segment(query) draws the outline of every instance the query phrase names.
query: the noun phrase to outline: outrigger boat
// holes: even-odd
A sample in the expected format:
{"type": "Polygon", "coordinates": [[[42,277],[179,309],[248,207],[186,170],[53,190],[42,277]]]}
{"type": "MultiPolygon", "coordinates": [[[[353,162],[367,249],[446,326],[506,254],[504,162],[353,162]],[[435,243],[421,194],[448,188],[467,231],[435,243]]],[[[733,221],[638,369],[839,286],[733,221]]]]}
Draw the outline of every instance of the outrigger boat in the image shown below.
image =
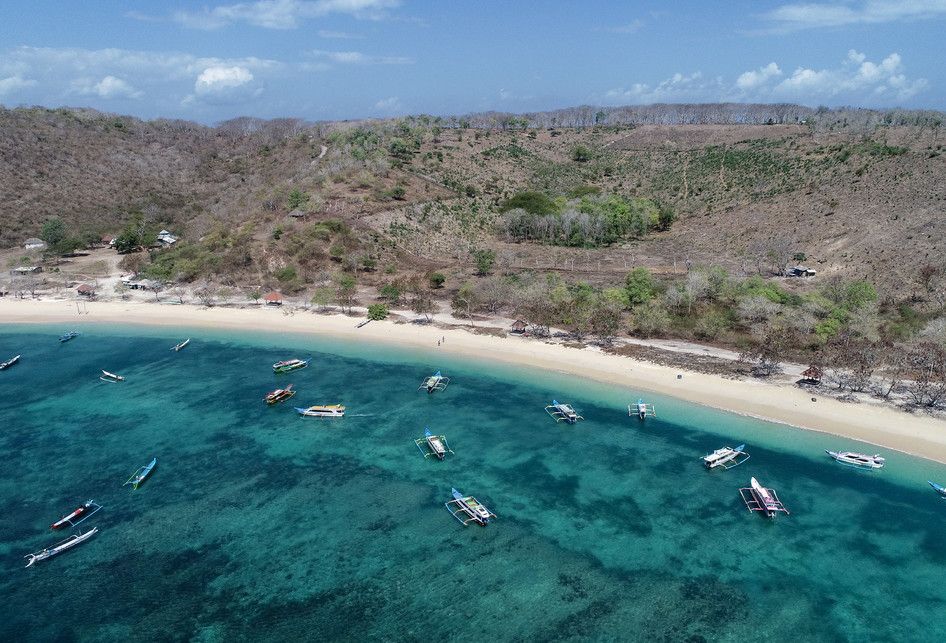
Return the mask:
{"type": "Polygon", "coordinates": [[[447,453],[453,454],[454,452],[450,449],[445,436],[441,435],[433,435],[425,426],[425,434],[424,438],[415,439],[415,443],[425,458],[432,455],[440,460],[444,460],[447,453]],[[426,453],[424,447],[426,446],[426,453]]]}
{"type": "Polygon", "coordinates": [[[563,421],[569,424],[574,424],[583,419],[570,404],[560,403],[553,399],[552,404],[545,407],[546,412],[557,422],[563,421]]]}
{"type": "Polygon", "coordinates": [[[860,469],[870,470],[883,468],[885,464],[885,459],[878,454],[872,456],[853,452],[836,452],[825,450],[827,454],[838,462],[860,469]]]}
{"type": "Polygon", "coordinates": [[[32,566],[36,562],[48,559],[76,546],[87,540],[99,532],[97,527],[83,534],[74,534],[53,546],[25,556],[28,560],[26,567],[32,566]]]}
{"type": "Polygon", "coordinates": [[[99,379],[103,381],[114,382],[118,382],[125,381],[125,377],[103,370],[102,369],[102,374],[99,379]]]}
{"type": "Polygon", "coordinates": [[[284,388],[277,389],[267,394],[264,399],[269,406],[287,400],[295,395],[296,391],[292,389],[293,385],[289,384],[284,388]]]}
{"type": "Polygon", "coordinates": [[[189,338],[178,344],[174,345],[171,350],[177,352],[184,348],[188,345],[191,340],[189,338]]]}
{"type": "Polygon", "coordinates": [[[21,356],[17,355],[4,362],[0,363],[0,370],[4,370],[12,366],[18,362],[21,356]]]}
{"type": "Polygon", "coordinates": [[[929,480],[928,483],[941,497],[946,497],[946,490],[943,486],[929,480]]]}
{"type": "Polygon", "coordinates": [[[285,373],[307,367],[311,360],[292,359],[275,363],[272,366],[274,373],[285,373]]]}
{"type": "Polygon", "coordinates": [[[750,456],[744,452],[745,444],[734,447],[724,447],[716,450],[710,454],[703,457],[704,465],[709,469],[720,467],[728,470],[737,466],[748,460],[750,456]]]}
{"type": "Polygon", "coordinates": [[[656,417],[656,412],[654,406],[651,404],[646,403],[641,399],[639,399],[636,405],[629,405],[628,410],[629,416],[637,415],[640,420],[644,420],[648,417],[656,417]]]}
{"type": "Polygon", "coordinates": [[[740,489],[740,494],[746,505],[750,511],[755,511],[764,513],[766,517],[774,517],[779,511],[788,515],[790,513],[779,499],[774,489],[764,488],[753,476],[750,481],[750,487],[740,489]]]}
{"type": "Polygon", "coordinates": [[[491,519],[497,516],[475,498],[471,496],[464,496],[453,487],[452,494],[454,499],[445,503],[447,510],[460,522],[465,526],[470,522],[474,522],[482,526],[487,525],[491,519]]]}
{"type": "Polygon", "coordinates": [[[130,484],[133,486],[133,489],[137,490],[144,481],[152,472],[156,464],[156,456],[150,463],[137,469],[127,481],[122,486],[130,484]]]}
{"type": "Polygon", "coordinates": [[[309,417],[343,417],[345,413],[346,407],[338,403],[333,405],[314,405],[307,408],[303,408],[295,407],[300,416],[309,417]]]}
{"type": "Polygon", "coordinates": [[[77,508],[71,513],[63,517],[51,525],[51,529],[56,530],[62,529],[68,527],[74,527],[82,522],[101,509],[103,507],[92,500],[88,500],[87,502],[77,508]]]}
{"type": "Polygon", "coordinates": [[[80,335],[79,331],[71,331],[59,337],[59,341],[62,343],[69,341],[80,335]]]}
{"type": "Polygon", "coordinates": [[[436,391],[444,391],[451,380],[447,377],[443,376],[439,370],[435,374],[426,378],[418,388],[421,389],[426,389],[428,393],[432,393],[436,391]]]}

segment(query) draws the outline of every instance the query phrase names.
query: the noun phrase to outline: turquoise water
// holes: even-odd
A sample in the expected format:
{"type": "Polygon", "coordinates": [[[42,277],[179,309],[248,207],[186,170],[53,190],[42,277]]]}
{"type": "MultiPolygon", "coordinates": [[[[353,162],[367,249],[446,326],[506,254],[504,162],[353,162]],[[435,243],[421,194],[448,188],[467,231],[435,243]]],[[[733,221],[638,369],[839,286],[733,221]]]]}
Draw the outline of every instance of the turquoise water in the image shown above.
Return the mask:
{"type": "Polygon", "coordinates": [[[86,326],[82,336],[61,346],[55,337],[66,328],[6,327],[0,335],[0,360],[22,352],[22,363],[0,374],[0,626],[3,640],[473,640],[799,640],[946,641],[946,507],[924,481],[946,481],[946,467],[888,451],[885,471],[863,474],[824,457],[823,448],[877,450],[857,443],[719,412],[652,394],[610,388],[572,377],[461,360],[432,350],[422,353],[296,337],[86,326]],[[47,526],[90,497],[106,507],[81,527],[99,526],[100,534],[74,550],[25,570],[23,556],[62,539],[47,526]],[[745,510],[736,491],[754,475],[778,492],[792,514],[770,522],[745,510]],[[443,509],[452,486],[476,496],[500,516],[487,527],[462,527],[443,509]],[[704,471],[699,457],[721,446],[746,442],[752,459],[732,471],[704,471]],[[427,427],[446,435],[456,454],[444,462],[423,459],[413,442],[427,427]],[[553,397],[573,403],[587,420],[575,426],[556,425],[541,409],[553,397]],[[292,405],[346,403],[350,414],[342,420],[299,419],[292,405]],[[655,403],[659,417],[642,424],[626,416],[626,404],[642,395],[655,403]],[[416,390],[424,376],[439,368],[453,379],[447,391],[432,395],[416,390]],[[291,381],[300,392],[288,403],[269,409],[261,399],[266,392],[291,381]],[[311,356],[314,367],[276,377],[269,366],[280,359],[311,356]],[[137,492],[120,484],[155,455],[159,466],[137,492]],[[101,367],[127,377],[120,385],[97,380],[101,367]],[[194,341],[179,354],[168,348],[188,335],[194,341]]]}

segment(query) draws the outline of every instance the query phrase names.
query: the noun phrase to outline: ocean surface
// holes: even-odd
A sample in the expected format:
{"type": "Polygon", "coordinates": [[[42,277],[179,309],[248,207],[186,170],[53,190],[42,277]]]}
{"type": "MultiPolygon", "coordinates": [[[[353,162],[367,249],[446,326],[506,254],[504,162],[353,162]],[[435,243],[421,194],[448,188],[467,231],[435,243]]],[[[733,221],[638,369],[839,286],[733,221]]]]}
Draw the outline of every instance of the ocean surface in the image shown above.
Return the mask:
{"type": "Polygon", "coordinates": [[[60,345],[61,327],[0,327],[0,361],[20,352],[22,361],[0,376],[0,641],[203,641],[372,640],[945,641],[946,632],[946,504],[926,485],[927,478],[946,484],[946,466],[888,451],[885,470],[865,473],[834,463],[823,449],[879,450],[856,442],[728,414],[645,392],[609,387],[570,376],[459,359],[437,350],[415,351],[298,336],[85,325],[81,337],[60,345]],[[48,526],[91,497],[105,507],[78,528],[99,527],[99,534],[71,551],[24,569],[24,556],[63,539],[48,526]],[[792,514],[770,521],[746,510],[738,493],[752,475],[777,491],[792,514]],[[477,497],[499,515],[489,526],[462,526],[444,510],[452,487],[477,497]],[[746,443],[751,460],[730,471],[704,471],[700,457],[722,446],[746,443]],[[455,453],[444,462],[423,458],[415,443],[426,427],[446,436],[455,453]],[[299,418],[292,406],[343,402],[349,413],[343,420],[299,418]],[[575,426],[556,424],[542,409],[553,398],[572,403],[586,419],[575,426]],[[417,389],[424,377],[439,368],[452,379],[447,390],[431,395],[417,389]],[[294,357],[315,359],[311,367],[288,375],[273,375],[271,363],[294,357]],[[156,455],[159,466],[137,492],[121,483],[156,455]],[[290,402],[267,408],[263,394],[291,382],[299,392],[290,402]],[[626,405],[642,397],[656,406],[657,419],[628,418],[626,405]],[[98,380],[102,368],[127,377],[122,384],[98,380]],[[168,349],[187,336],[194,339],[180,354],[168,349]]]}

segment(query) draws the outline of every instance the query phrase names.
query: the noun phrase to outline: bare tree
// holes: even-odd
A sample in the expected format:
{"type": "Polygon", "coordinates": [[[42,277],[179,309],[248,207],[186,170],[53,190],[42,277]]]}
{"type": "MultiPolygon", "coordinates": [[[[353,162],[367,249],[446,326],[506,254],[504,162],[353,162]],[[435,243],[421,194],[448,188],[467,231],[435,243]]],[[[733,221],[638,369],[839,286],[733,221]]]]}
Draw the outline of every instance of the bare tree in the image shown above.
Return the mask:
{"type": "Polygon", "coordinates": [[[906,360],[911,379],[906,386],[907,393],[914,404],[930,408],[941,406],[946,400],[946,349],[934,342],[919,342],[911,347],[906,356],[906,360]]]}
{"type": "Polygon", "coordinates": [[[175,285],[169,290],[174,297],[177,298],[180,304],[184,304],[184,298],[187,293],[187,289],[182,285],[179,284],[175,285]]]}
{"type": "Polygon", "coordinates": [[[212,285],[208,283],[203,285],[195,290],[194,294],[202,304],[208,307],[212,307],[215,305],[217,292],[216,288],[212,285]]]}
{"type": "Polygon", "coordinates": [[[757,377],[767,377],[782,372],[781,360],[787,343],[786,332],[782,329],[769,325],[765,325],[758,332],[758,341],[745,349],[740,355],[740,361],[749,365],[751,374],[757,377]]]}

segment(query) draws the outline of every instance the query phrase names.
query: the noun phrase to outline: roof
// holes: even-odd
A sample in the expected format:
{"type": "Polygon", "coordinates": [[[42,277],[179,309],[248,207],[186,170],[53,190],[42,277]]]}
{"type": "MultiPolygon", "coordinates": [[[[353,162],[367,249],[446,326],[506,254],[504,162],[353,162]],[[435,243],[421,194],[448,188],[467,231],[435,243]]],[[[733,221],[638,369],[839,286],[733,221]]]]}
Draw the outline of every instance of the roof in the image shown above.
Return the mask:
{"type": "Polygon", "coordinates": [[[281,302],[283,298],[280,293],[274,291],[264,295],[263,299],[268,302],[281,302]]]}
{"type": "Polygon", "coordinates": [[[512,328],[523,328],[527,327],[527,323],[525,321],[517,319],[512,325],[512,328]]]}
{"type": "Polygon", "coordinates": [[[86,284],[82,284],[78,286],[77,291],[80,293],[90,293],[95,291],[94,287],[90,285],[86,284]]]}
{"type": "Polygon", "coordinates": [[[297,218],[302,217],[306,217],[308,213],[298,209],[296,209],[288,213],[288,216],[297,218]]]}
{"type": "Polygon", "coordinates": [[[39,244],[44,244],[45,242],[38,238],[28,238],[24,243],[28,245],[39,244]]]}

